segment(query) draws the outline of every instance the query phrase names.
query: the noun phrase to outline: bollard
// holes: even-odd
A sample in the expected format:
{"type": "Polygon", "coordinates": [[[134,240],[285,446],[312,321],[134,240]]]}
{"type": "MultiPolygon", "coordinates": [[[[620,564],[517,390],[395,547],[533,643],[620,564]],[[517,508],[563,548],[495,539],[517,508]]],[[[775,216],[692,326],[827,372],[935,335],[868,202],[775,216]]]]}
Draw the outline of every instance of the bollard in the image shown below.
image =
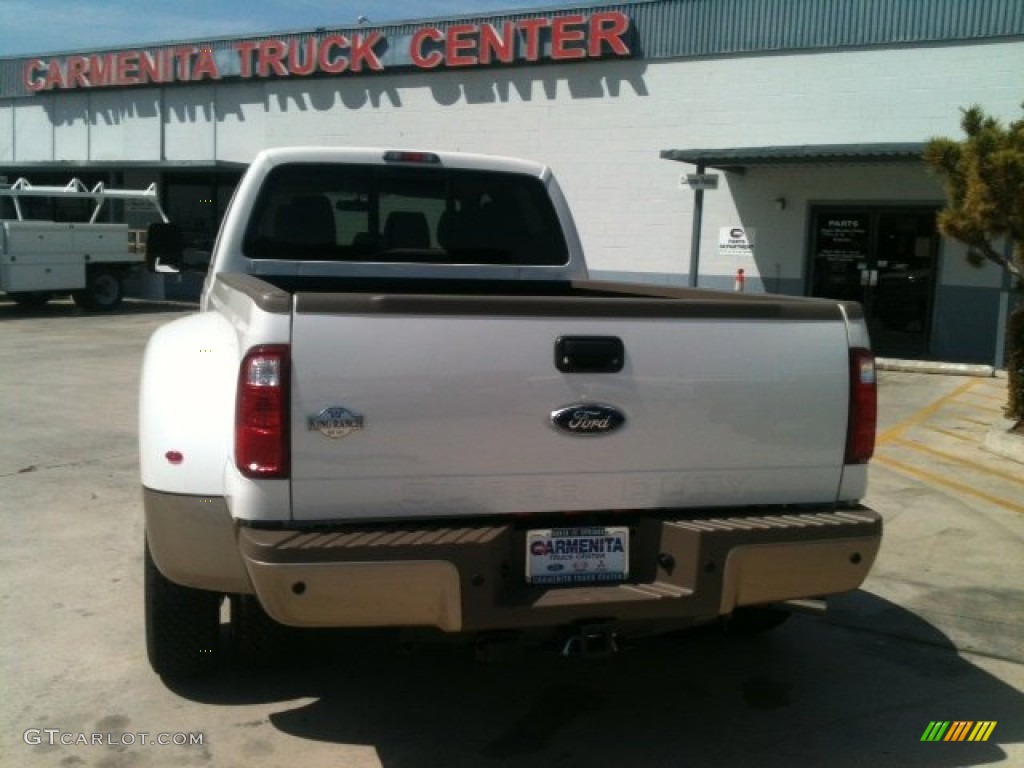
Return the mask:
{"type": "Polygon", "coordinates": [[[734,283],[734,292],[744,292],[745,288],[745,273],[744,269],[740,268],[737,272],[734,283]]]}

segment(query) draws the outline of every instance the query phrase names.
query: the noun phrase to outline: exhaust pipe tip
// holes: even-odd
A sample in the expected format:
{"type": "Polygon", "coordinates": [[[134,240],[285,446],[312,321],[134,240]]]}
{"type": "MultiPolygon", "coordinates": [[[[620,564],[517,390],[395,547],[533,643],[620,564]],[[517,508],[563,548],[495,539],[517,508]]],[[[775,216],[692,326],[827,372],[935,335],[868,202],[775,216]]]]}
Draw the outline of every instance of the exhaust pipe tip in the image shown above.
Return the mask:
{"type": "Polygon", "coordinates": [[[603,658],[613,655],[620,650],[616,633],[608,625],[586,625],[580,627],[565,640],[561,652],[562,657],[603,658]]]}
{"type": "Polygon", "coordinates": [[[796,599],[779,603],[778,607],[793,613],[801,613],[819,616],[824,616],[827,610],[827,602],[823,599],[796,599]]]}

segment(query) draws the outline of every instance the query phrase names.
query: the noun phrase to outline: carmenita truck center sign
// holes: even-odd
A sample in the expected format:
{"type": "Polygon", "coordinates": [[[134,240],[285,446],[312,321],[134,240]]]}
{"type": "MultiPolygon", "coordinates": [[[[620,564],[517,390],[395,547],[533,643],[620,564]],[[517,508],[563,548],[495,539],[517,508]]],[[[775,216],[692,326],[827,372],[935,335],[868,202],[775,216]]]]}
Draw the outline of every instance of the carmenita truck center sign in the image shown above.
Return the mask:
{"type": "Polygon", "coordinates": [[[25,61],[21,80],[28,93],[38,92],[220,80],[224,78],[280,78],[384,71],[388,66],[427,69],[489,66],[542,61],[570,61],[632,55],[629,40],[631,19],[620,11],[605,11],[587,15],[541,16],[497,23],[455,23],[444,28],[428,25],[390,39],[380,30],[315,34],[222,43],[215,46],[189,45],[32,59],[25,61]]]}

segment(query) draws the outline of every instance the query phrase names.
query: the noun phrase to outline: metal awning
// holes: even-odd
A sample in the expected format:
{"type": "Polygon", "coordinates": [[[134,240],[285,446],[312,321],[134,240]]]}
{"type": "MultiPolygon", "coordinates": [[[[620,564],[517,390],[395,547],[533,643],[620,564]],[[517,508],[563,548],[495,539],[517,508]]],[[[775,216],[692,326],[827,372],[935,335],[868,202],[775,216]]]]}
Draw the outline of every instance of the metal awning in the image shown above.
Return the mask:
{"type": "Polygon", "coordinates": [[[925,142],[909,142],[905,143],[881,143],[769,146],[737,148],[685,149],[661,150],[660,158],[693,164],[701,168],[714,168],[725,171],[740,172],[749,167],[787,165],[837,165],[906,163],[920,161],[925,142]]]}
{"type": "MultiPolygon", "coordinates": [[[[920,163],[925,144],[921,142],[906,143],[881,143],[769,146],[737,148],[692,149],[661,150],[660,158],[696,165],[698,174],[704,174],[707,168],[742,174],[750,167],[768,167],[784,165],[864,165],[920,163]]],[[[695,187],[689,275],[689,285],[696,288],[699,271],[700,245],[704,198],[704,187],[695,187]]]]}

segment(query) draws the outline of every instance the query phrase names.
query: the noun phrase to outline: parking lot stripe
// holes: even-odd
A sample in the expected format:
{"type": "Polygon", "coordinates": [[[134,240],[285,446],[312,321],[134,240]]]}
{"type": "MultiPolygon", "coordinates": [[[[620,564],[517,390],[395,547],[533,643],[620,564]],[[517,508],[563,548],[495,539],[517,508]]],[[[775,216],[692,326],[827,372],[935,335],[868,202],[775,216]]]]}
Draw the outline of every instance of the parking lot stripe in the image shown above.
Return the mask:
{"type": "Polygon", "coordinates": [[[1024,514],[1024,504],[1016,503],[949,479],[948,477],[917,468],[888,457],[876,455],[873,460],[881,465],[935,485],[946,487],[961,493],[981,499],[990,503],[1019,513],[1024,514]]]}
{"type": "Polygon", "coordinates": [[[987,420],[974,419],[962,416],[953,416],[956,420],[966,422],[974,425],[989,428],[992,424],[992,420],[987,420]]]}
{"type": "Polygon", "coordinates": [[[952,463],[958,464],[980,472],[1004,479],[1017,484],[1024,485],[1024,474],[1005,472],[971,460],[962,458],[950,453],[917,443],[902,437],[896,437],[892,442],[952,463]]]}
{"type": "Polygon", "coordinates": [[[980,445],[983,441],[974,436],[957,432],[932,425],[922,425],[923,429],[957,439],[958,440],[978,445],[980,445]]]}
{"type": "Polygon", "coordinates": [[[992,402],[1001,403],[1005,404],[1007,400],[1005,390],[1000,379],[995,381],[999,381],[998,387],[994,388],[990,385],[985,386],[981,391],[972,392],[972,396],[976,398],[992,402]]]}
{"type": "Polygon", "coordinates": [[[957,405],[964,406],[989,413],[999,413],[1004,409],[994,404],[985,404],[973,401],[971,398],[975,393],[968,393],[968,396],[962,397],[957,401],[957,405]]]}
{"type": "Polygon", "coordinates": [[[902,421],[882,432],[876,439],[876,445],[884,445],[897,437],[908,428],[921,424],[933,416],[945,406],[973,388],[979,383],[980,379],[971,379],[952,392],[936,400],[902,421]]]}

